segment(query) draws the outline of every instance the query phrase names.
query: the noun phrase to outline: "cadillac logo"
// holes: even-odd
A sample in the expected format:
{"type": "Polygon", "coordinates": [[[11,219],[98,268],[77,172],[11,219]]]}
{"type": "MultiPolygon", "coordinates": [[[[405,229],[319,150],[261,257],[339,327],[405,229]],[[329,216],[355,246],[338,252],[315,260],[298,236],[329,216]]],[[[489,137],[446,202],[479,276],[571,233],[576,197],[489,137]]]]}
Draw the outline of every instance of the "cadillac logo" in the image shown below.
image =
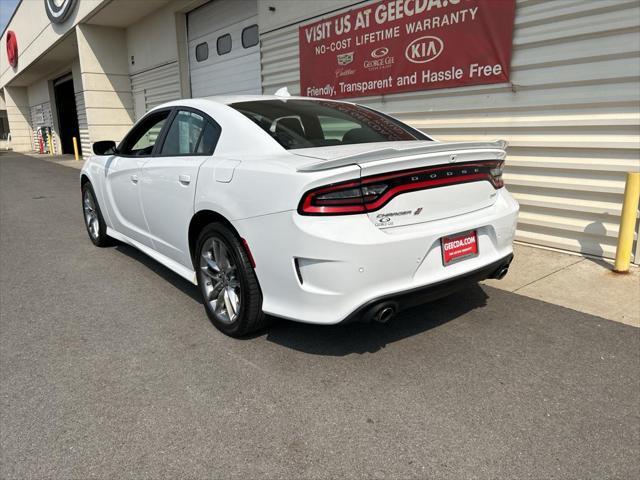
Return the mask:
{"type": "Polygon", "coordinates": [[[69,17],[78,1],[79,0],[44,0],[45,7],[47,15],[51,22],[58,24],[63,23],[69,17]]]}
{"type": "Polygon", "coordinates": [[[338,55],[337,54],[337,59],[338,65],[343,65],[341,66],[347,65],[353,62],[354,58],[354,52],[350,52],[338,55]]]}

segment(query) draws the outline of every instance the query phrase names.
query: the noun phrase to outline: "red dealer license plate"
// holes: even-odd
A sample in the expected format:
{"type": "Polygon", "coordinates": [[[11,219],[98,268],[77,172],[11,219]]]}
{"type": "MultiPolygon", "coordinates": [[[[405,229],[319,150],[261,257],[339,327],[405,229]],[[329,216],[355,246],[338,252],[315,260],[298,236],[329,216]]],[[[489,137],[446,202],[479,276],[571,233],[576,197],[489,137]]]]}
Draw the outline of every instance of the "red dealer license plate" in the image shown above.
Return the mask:
{"type": "Polygon", "coordinates": [[[475,230],[466,232],[441,238],[443,264],[446,266],[454,262],[477,256],[479,252],[477,240],[477,234],[475,230]]]}

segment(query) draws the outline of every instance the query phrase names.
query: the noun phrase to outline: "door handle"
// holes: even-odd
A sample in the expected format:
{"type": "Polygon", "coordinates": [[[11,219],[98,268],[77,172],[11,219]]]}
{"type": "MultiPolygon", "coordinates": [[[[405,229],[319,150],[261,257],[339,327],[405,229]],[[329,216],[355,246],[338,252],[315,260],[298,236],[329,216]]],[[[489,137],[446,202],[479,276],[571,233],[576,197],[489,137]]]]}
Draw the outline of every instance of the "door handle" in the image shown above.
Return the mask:
{"type": "Polygon", "coordinates": [[[184,175],[179,175],[179,182],[184,185],[186,185],[190,184],[191,180],[191,177],[188,175],[186,175],[182,174],[184,175]]]}
{"type": "Polygon", "coordinates": [[[130,178],[133,183],[136,184],[137,184],[139,179],[138,180],[138,175],[136,174],[132,174],[130,178]]]}

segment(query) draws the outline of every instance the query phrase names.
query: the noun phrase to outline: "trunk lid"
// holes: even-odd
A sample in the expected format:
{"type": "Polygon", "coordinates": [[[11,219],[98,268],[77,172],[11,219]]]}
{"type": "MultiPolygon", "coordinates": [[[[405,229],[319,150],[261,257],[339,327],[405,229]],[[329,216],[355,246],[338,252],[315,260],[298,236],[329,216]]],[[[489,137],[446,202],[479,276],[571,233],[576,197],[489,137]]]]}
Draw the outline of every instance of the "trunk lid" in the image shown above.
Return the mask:
{"type": "Polygon", "coordinates": [[[478,172],[487,172],[486,162],[505,160],[505,141],[485,142],[457,142],[407,141],[361,144],[292,150],[295,154],[309,158],[310,162],[297,168],[302,172],[316,172],[355,164],[360,168],[363,185],[389,182],[387,201],[373,207],[367,215],[376,226],[383,229],[437,220],[463,214],[491,206],[496,200],[496,188],[490,181],[483,181],[478,172]]]}

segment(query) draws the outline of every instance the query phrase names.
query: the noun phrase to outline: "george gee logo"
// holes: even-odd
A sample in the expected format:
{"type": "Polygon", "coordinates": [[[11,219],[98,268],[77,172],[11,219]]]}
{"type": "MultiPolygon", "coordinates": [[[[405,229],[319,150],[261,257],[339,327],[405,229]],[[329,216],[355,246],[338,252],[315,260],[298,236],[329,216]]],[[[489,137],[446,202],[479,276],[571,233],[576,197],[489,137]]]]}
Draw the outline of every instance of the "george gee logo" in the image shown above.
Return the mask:
{"type": "Polygon", "coordinates": [[[354,52],[350,52],[346,53],[337,55],[337,63],[342,66],[347,65],[353,62],[354,58],[354,52]]]}
{"type": "Polygon", "coordinates": [[[427,63],[437,58],[441,54],[444,49],[444,43],[440,38],[433,36],[424,36],[416,39],[407,45],[405,52],[405,56],[407,60],[413,63],[427,63]]]}
{"type": "Polygon", "coordinates": [[[379,47],[371,51],[370,56],[373,59],[368,59],[364,60],[363,65],[367,70],[371,71],[385,69],[390,68],[394,63],[396,57],[388,56],[390,50],[386,47],[379,47]]]}
{"type": "Polygon", "coordinates": [[[389,53],[389,49],[386,47],[378,47],[371,52],[371,57],[376,59],[384,57],[389,53]]]}

